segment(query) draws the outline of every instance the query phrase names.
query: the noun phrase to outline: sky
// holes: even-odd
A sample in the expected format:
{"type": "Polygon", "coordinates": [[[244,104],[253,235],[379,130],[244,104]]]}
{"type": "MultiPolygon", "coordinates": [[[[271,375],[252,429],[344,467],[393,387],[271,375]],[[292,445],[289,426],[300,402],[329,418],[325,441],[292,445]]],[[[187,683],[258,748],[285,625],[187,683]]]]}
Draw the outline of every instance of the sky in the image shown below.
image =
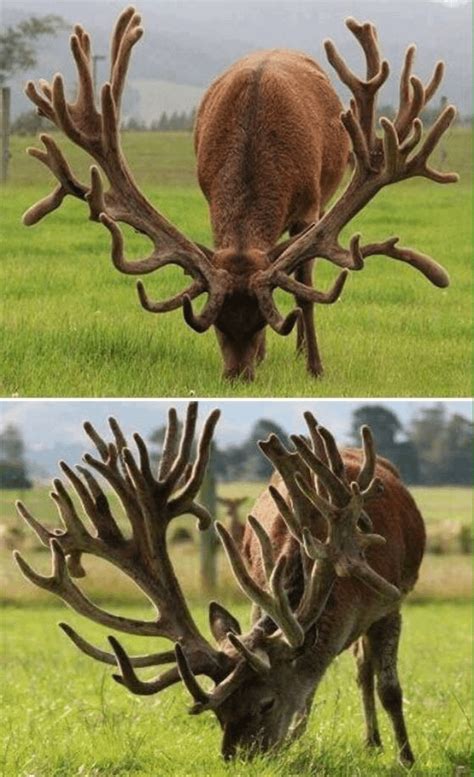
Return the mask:
{"type": "MultiPolygon", "coordinates": [[[[0,432],[8,423],[15,423],[21,430],[28,448],[36,452],[62,444],[82,444],[87,441],[81,426],[85,420],[90,420],[101,433],[107,434],[107,418],[112,414],[118,419],[127,435],[136,430],[146,437],[165,422],[167,411],[170,406],[175,406],[182,416],[188,401],[158,400],[110,400],[3,400],[0,404],[0,432]]],[[[320,422],[329,427],[342,443],[347,442],[352,412],[359,406],[371,402],[385,405],[395,412],[403,424],[408,422],[423,406],[436,404],[431,400],[307,400],[200,400],[200,424],[213,407],[221,407],[222,414],[216,432],[216,441],[222,447],[243,441],[247,436],[253,423],[261,417],[275,421],[289,433],[300,433],[304,430],[303,411],[310,410],[320,422]]],[[[448,400],[444,403],[450,413],[458,413],[472,420],[472,403],[468,400],[448,400]]]]}

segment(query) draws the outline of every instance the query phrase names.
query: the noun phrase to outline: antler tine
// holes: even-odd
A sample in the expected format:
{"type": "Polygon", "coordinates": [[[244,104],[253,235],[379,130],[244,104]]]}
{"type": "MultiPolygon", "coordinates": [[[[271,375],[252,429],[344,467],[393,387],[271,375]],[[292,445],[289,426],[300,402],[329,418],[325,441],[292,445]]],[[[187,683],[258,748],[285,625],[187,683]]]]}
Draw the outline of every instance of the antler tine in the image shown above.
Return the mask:
{"type": "Polygon", "coordinates": [[[259,306],[260,310],[266,321],[275,332],[283,336],[289,335],[297,322],[301,317],[301,308],[294,308],[284,319],[279,311],[273,298],[273,291],[270,285],[259,284],[255,286],[259,306]]]}
{"type": "Polygon", "coordinates": [[[24,213],[22,219],[24,226],[31,226],[37,223],[45,216],[59,207],[67,194],[84,200],[89,187],[82,184],[74,175],[70,167],[55,141],[50,135],[44,133],[39,136],[45,147],[46,151],[32,147],[27,148],[28,155],[38,160],[50,170],[59,183],[51,193],[37,202],[24,213]]]}
{"type": "Polygon", "coordinates": [[[351,18],[346,21],[347,27],[354,35],[362,47],[366,58],[367,68],[367,81],[362,81],[352,72],[337,51],[333,43],[329,40],[324,42],[327,58],[340,78],[353,93],[357,110],[357,119],[363,135],[369,154],[377,149],[377,138],[375,128],[376,99],[379,89],[387,79],[389,74],[389,66],[386,60],[381,61],[376,34],[374,26],[368,23],[362,25],[351,18]]]}
{"type": "Polygon", "coordinates": [[[331,470],[338,479],[345,483],[345,467],[335,439],[329,430],[319,425],[318,430],[324,442],[325,447],[331,470]]]}
{"type": "Polygon", "coordinates": [[[147,681],[142,681],[136,674],[130,658],[119,642],[113,636],[109,636],[109,641],[116,657],[116,662],[121,671],[121,675],[115,674],[112,675],[113,679],[120,684],[125,686],[128,690],[137,695],[153,695],[170,686],[180,681],[181,677],[177,667],[168,670],[153,680],[147,681]]]}
{"type": "Polygon", "coordinates": [[[380,59],[375,29],[371,24],[360,25],[349,19],[348,26],[364,48],[367,62],[368,80],[362,81],[349,69],[330,40],[325,43],[327,57],[341,79],[354,94],[350,109],[341,115],[341,120],[351,139],[355,163],[353,175],[345,191],[317,223],[289,244],[260,279],[261,286],[270,285],[278,273],[292,274],[304,263],[316,257],[325,258],[338,266],[356,270],[363,270],[365,258],[376,255],[385,256],[408,264],[420,272],[432,283],[441,288],[449,286],[449,274],[430,257],[414,250],[397,246],[398,238],[394,237],[381,242],[361,246],[359,234],[353,235],[348,250],[339,244],[339,235],[344,226],[385,186],[416,176],[422,176],[439,183],[452,183],[458,180],[457,174],[437,171],[428,165],[428,159],[456,116],[454,106],[447,106],[422,142],[422,124],[417,116],[440,84],[443,74],[443,65],[439,62],[426,88],[411,72],[415,48],[411,47],[407,50],[400,83],[400,106],[394,123],[383,116],[380,121],[383,132],[383,138],[377,137],[375,125],[375,99],[378,91],[388,76],[388,64],[380,59]],[[378,71],[372,76],[378,63],[378,71]]]}
{"type": "Polygon", "coordinates": [[[375,445],[371,429],[367,425],[363,425],[360,431],[363,447],[364,456],[360,471],[357,480],[359,486],[362,491],[365,491],[373,480],[375,472],[376,458],[375,445]]]}
{"type": "Polygon", "coordinates": [[[14,551],[14,557],[24,576],[35,585],[47,591],[54,593],[59,596],[73,609],[95,622],[125,633],[147,636],[160,636],[160,630],[156,622],[139,621],[134,619],[114,615],[93,604],[80,590],[74,583],[69,574],[66,562],[66,557],[60,543],[60,538],[52,538],[50,544],[52,559],[52,574],[48,576],[40,575],[31,568],[18,551],[14,551]]]}
{"type": "Polygon", "coordinates": [[[92,156],[106,175],[111,188],[104,193],[97,167],[92,167],[90,187],[82,184],[75,178],[58,149],[45,155],[37,150],[30,150],[31,154],[48,166],[60,182],[53,192],[29,209],[24,216],[24,224],[32,225],[60,206],[65,196],[69,194],[88,202],[91,220],[101,222],[110,233],[112,261],[119,271],[128,274],[149,273],[170,264],[176,264],[194,277],[195,283],[187,291],[161,303],[150,303],[142,289],[140,299],[144,307],[155,312],[162,312],[186,305],[186,318],[193,327],[207,328],[216,319],[225,294],[227,272],[215,270],[204,249],[188,239],[151,204],[137,187],[121,148],[120,139],[120,105],[132,49],[143,33],[139,16],[131,6],[119,16],[112,39],[110,81],[101,88],[100,113],[97,108],[92,79],[89,35],[77,24],[71,37],[71,48],[78,72],[78,92],[75,102],[67,102],[62,75],[56,74],[51,85],[41,80],[41,94],[32,81],[27,84],[26,93],[41,114],[47,117],[75,143],[92,156]],[[125,259],[123,235],[118,225],[119,220],[128,224],[151,240],[153,248],[148,257],[135,262],[125,259]],[[209,292],[209,299],[202,313],[194,316],[188,299],[202,292],[209,292]]]}
{"type": "MultiPolygon", "coordinates": [[[[217,423],[220,417],[220,410],[216,409],[207,418],[200,436],[198,445],[196,458],[188,479],[185,483],[182,489],[170,503],[169,508],[170,515],[181,515],[185,510],[191,506],[201,487],[204,476],[208,465],[214,431],[217,423]]],[[[204,524],[200,521],[199,528],[202,530],[209,528],[211,524],[211,518],[209,514],[204,524]]]]}
{"type": "Polygon", "coordinates": [[[140,303],[145,310],[155,313],[163,313],[178,309],[183,306],[184,298],[187,297],[191,300],[196,298],[206,291],[205,287],[201,281],[194,281],[183,291],[168,299],[161,302],[151,301],[147,294],[144,286],[142,282],[138,281],[136,287],[140,303]]]}
{"type": "Polygon", "coordinates": [[[224,546],[225,551],[235,577],[239,585],[248,598],[268,614],[281,630],[290,645],[297,647],[301,645],[304,639],[304,634],[301,628],[289,607],[283,585],[283,581],[286,564],[286,557],[280,557],[275,566],[270,580],[271,594],[261,588],[254,580],[248,572],[242,557],[230,534],[222,524],[215,522],[216,530],[224,546]]]}
{"type": "MultiPolygon", "coordinates": [[[[78,649],[86,655],[96,660],[109,665],[116,666],[117,663],[115,654],[100,649],[94,646],[82,637],[70,626],[61,621],[58,625],[78,649]]],[[[161,652],[140,656],[133,656],[129,657],[130,662],[135,668],[161,665],[175,662],[175,655],[174,651],[165,651],[161,652]]]]}
{"type": "Polygon", "coordinates": [[[211,696],[201,688],[191,668],[184,650],[180,643],[176,643],[175,648],[175,657],[179,674],[184,684],[196,703],[199,704],[207,704],[211,696]]]}
{"type": "Polygon", "coordinates": [[[305,462],[298,455],[287,450],[282,444],[276,435],[272,434],[266,441],[259,441],[258,446],[280,474],[283,479],[291,497],[294,509],[296,513],[298,522],[302,526],[307,525],[314,520],[314,510],[312,505],[295,485],[294,480],[295,470],[309,477],[305,462]]]}
{"type": "Polygon", "coordinates": [[[318,458],[309,447],[305,441],[296,435],[292,435],[290,438],[293,442],[299,454],[311,471],[315,473],[318,478],[325,486],[335,504],[340,506],[344,506],[348,503],[350,496],[347,489],[341,479],[318,458]]]}
{"type": "Polygon", "coordinates": [[[162,453],[158,469],[158,480],[164,481],[168,475],[170,471],[177,454],[178,434],[178,418],[176,409],[172,407],[168,411],[168,417],[162,453]]]}
{"type": "Polygon", "coordinates": [[[338,275],[333,285],[328,292],[321,292],[308,286],[281,272],[276,274],[275,280],[275,284],[286,291],[295,295],[302,301],[311,302],[321,304],[332,304],[338,301],[341,295],[349,274],[348,270],[343,270],[338,275]]]}
{"type": "Polygon", "coordinates": [[[197,420],[198,402],[190,402],[187,411],[178,451],[176,456],[166,476],[166,482],[170,491],[174,488],[183,474],[190,458],[197,420]]]}
{"type": "Polygon", "coordinates": [[[249,515],[247,520],[258,540],[259,544],[263,566],[267,580],[269,581],[273,572],[275,564],[273,554],[273,550],[270,538],[262,525],[253,515],[249,515]]]}
{"type": "Polygon", "coordinates": [[[439,60],[436,64],[432,75],[425,88],[418,77],[411,75],[416,52],[416,46],[412,45],[407,48],[400,78],[400,95],[398,111],[394,121],[399,141],[402,142],[408,135],[415,119],[437,91],[444,74],[444,63],[439,60]]]}
{"type": "Polygon", "coordinates": [[[144,31],[140,26],[141,22],[141,16],[137,13],[133,7],[129,7],[119,17],[112,37],[111,56],[111,73],[110,78],[114,100],[117,106],[120,106],[121,99],[124,87],[132,49],[142,36],[144,31]]]}
{"type": "MultiPolygon", "coordinates": [[[[303,415],[309,432],[313,451],[318,458],[326,465],[329,466],[329,462],[326,449],[323,438],[320,433],[318,423],[315,417],[310,411],[306,411],[303,415]]],[[[325,499],[329,499],[329,495],[326,489],[320,480],[316,478],[316,485],[318,493],[325,499]]]]}

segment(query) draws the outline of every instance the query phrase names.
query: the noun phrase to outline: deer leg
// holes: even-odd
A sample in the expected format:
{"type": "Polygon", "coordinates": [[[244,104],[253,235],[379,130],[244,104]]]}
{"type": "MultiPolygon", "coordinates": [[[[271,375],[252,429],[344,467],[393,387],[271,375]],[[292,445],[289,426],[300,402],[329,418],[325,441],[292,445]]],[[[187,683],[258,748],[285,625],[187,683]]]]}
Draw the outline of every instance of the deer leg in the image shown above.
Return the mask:
{"type": "Polygon", "coordinates": [[[402,691],[398,677],[397,664],[398,647],[401,633],[401,614],[397,612],[389,615],[379,621],[371,627],[368,634],[375,673],[377,680],[377,690],[380,700],[392,723],[398,748],[400,762],[405,766],[411,766],[414,762],[414,758],[409,741],[403,714],[403,698],[402,691]]]}
{"type": "MultiPolygon", "coordinates": [[[[302,312],[302,319],[298,322],[297,339],[297,352],[306,351],[307,369],[310,374],[317,376],[322,375],[323,369],[318,347],[317,340],[315,322],[314,303],[300,300],[296,296],[296,301],[302,312]]],[[[296,280],[301,282],[308,286],[313,286],[312,281],[313,261],[309,261],[296,271],[295,276],[296,280]]]]}
{"type": "MultiPolygon", "coordinates": [[[[315,324],[314,303],[302,301],[296,297],[295,299],[297,304],[301,309],[303,314],[301,319],[297,323],[297,335],[296,350],[298,354],[305,352],[306,354],[308,372],[316,376],[322,375],[323,370],[318,348],[317,341],[315,324]]],[[[306,262],[303,266],[296,271],[295,276],[296,280],[312,287],[312,280],[313,262],[306,262]]],[[[290,236],[295,236],[306,229],[312,221],[317,220],[317,217],[307,222],[297,222],[289,228],[289,232],[290,236]]]]}
{"type": "Polygon", "coordinates": [[[374,677],[374,667],[371,652],[370,642],[367,637],[363,637],[355,644],[355,654],[357,669],[357,683],[361,691],[363,706],[366,728],[366,743],[368,747],[381,747],[382,744],[378,727],[377,716],[375,702],[374,677]]]}
{"type": "Polygon", "coordinates": [[[260,334],[259,339],[259,343],[257,348],[256,357],[256,361],[258,365],[265,359],[266,353],[266,349],[265,328],[260,334]]]}

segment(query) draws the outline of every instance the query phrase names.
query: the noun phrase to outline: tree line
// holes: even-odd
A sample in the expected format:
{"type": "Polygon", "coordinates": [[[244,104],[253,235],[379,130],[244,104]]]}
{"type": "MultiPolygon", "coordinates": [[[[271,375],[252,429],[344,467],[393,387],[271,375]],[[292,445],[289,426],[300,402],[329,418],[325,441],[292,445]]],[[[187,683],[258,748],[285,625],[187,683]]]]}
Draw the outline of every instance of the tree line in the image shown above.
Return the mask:
{"type": "MultiPolygon", "coordinates": [[[[448,412],[445,404],[439,403],[421,408],[407,423],[403,424],[395,411],[382,404],[371,404],[359,406],[353,413],[347,435],[350,446],[360,447],[359,428],[364,424],[369,424],[375,437],[378,454],[388,458],[399,470],[404,480],[409,484],[432,485],[472,485],[472,457],[473,423],[460,414],[448,412]]],[[[257,446],[258,440],[265,439],[273,432],[285,440],[287,434],[277,423],[268,419],[260,419],[253,426],[243,442],[222,447],[215,444],[212,451],[211,466],[213,476],[217,482],[247,481],[266,481],[272,473],[272,467],[257,446]]],[[[0,482],[2,488],[21,489],[32,487],[33,482],[21,430],[13,424],[8,424],[0,435],[0,482]]],[[[149,441],[152,457],[158,460],[164,439],[165,427],[159,427],[150,434],[149,441]]]]}

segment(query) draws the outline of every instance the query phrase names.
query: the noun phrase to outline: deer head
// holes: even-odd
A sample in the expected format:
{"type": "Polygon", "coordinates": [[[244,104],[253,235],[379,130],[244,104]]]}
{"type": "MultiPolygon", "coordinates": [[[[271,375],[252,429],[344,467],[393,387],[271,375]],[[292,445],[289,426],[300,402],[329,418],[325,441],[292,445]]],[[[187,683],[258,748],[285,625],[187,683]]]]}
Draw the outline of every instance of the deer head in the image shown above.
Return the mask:
{"type": "Polygon", "coordinates": [[[363,81],[351,72],[330,41],[325,42],[328,60],[354,96],[349,110],[340,116],[352,142],[355,167],[347,188],[318,222],[299,235],[266,251],[253,250],[237,255],[229,249],[211,250],[188,239],[153,206],[137,186],[120,145],[120,106],[132,48],[142,35],[141,17],[130,7],[119,16],[112,38],[110,79],[101,90],[99,111],[93,86],[89,35],[77,24],[71,37],[71,48],[78,72],[78,90],[75,102],[67,102],[62,76],[57,73],[51,84],[41,79],[38,88],[30,81],[25,91],[41,115],[53,122],[66,136],[94,159],[89,184],[77,180],[52,135],[41,135],[45,150],[32,148],[27,151],[48,167],[59,182],[53,192],[29,209],[23,217],[25,225],[33,225],[60,205],[68,194],[88,203],[90,220],[101,222],[111,235],[113,265],[122,273],[139,276],[151,273],[171,264],[179,267],[193,280],[187,288],[165,301],[151,301],[141,281],[136,284],[142,308],[157,314],[182,308],[185,321],[195,332],[202,333],[214,325],[224,361],[224,376],[253,379],[255,363],[263,352],[263,330],[267,325],[280,335],[289,335],[302,313],[298,306],[285,317],[279,311],[272,295],[281,288],[302,303],[333,304],[340,296],[349,270],[361,270],[367,257],[380,254],[411,265],[439,287],[449,284],[447,273],[428,256],[398,245],[398,237],[361,246],[359,234],[352,237],[348,250],[339,244],[340,231],[384,186],[419,175],[442,184],[458,180],[455,174],[435,171],[427,161],[456,114],[453,106],[446,107],[423,140],[420,113],[440,84],[444,65],[439,62],[426,88],[411,72],[415,50],[412,45],[407,51],[400,84],[400,104],[395,121],[381,118],[382,138],[376,132],[376,103],[378,91],[389,75],[389,65],[380,55],[374,26],[348,19],[347,26],[361,44],[367,61],[367,78],[363,81]],[[329,292],[318,291],[292,277],[296,270],[319,256],[343,268],[329,292]],[[147,258],[131,262],[124,256],[124,241],[118,222],[125,222],[150,239],[153,249],[147,258]],[[204,294],[208,298],[198,314],[193,308],[193,301],[204,294]],[[108,190],[104,190],[100,167],[108,182],[108,190]]]}
{"type": "Polygon", "coordinates": [[[190,461],[197,416],[197,404],[190,404],[180,441],[176,412],[170,410],[168,428],[158,472],[153,472],[145,443],[138,434],[133,435],[137,450],[134,455],[115,419],[109,420],[114,440],[108,444],[88,422],[83,428],[98,450],[98,458],[87,453],[77,472],[61,461],[61,466],[94,530],[87,528],[63,483],[56,478],[52,495],[64,528],[52,531],[40,524],[21,502],[17,510],[52,553],[52,576],[38,575],[17,551],[14,556],[22,572],[32,583],[61,597],[70,607],[91,620],[123,633],[167,638],[175,645],[172,651],[131,657],[114,636],[108,637],[113,653],[94,647],[66,624],[59,624],[76,646],[92,658],[119,667],[113,678],[134,694],[150,696],[182,680],[193,700],[191,714],[214,712],[223,730],[222,752],[225,757],[268,750],[282,743],[294,723],[303,720],[316,685],[333,654],[318,642],[318,627],[337,577],[355,577],[385,603],[397,602],[401,592],[375,572],[365,560],[365,548],[386,541],[371,531],[371,523],[364,509],[366,502],[380,494],[381,482],[374,477],[375,455],[370,431],[363,430],[365,457],[356,482],[349,483],[333,437],[307,414],[311,443],[301,437],[292,437],[296,450],[288,451],[274,435],[259,445],[279,474],[269,492],[286,525],[291,548],[276,557],[269,534],[255,517],[249,516],[249,527],[256,537],[264,573],[264,585],[249,573],[242,555],[227,529],[221,524],[215,525],[238,583],[260,614],[251,629],[243,634],[237,620],[217,602],[210,605],[210,627],[216,647],[198,630],[175,574],[166,546],[166,533],[172,519],[185,513],[197,516],[200,530],[210,527],[210,513],[195,500],[205,473],[213,431],[220,412],[212,412],[204,425],[193,465],[190,461]],[[148,621],[117,616],[95,605],[83,594],[74,579],[85,576],[82,554],[95,555],[112,563],[136,583],[157,611],[148,621]],[[129,533],[114,517],[106,494],[93,472],[100,474],[119,497],[130,526],[129,533]],[[171,664],[153,680],[140,680],[136,668],[171,664]],[[295,569],[302,570],[303,589],[296,596],[290,582],[295,569]],[[318,519],[327,525],[324,541],[315,536],[314,528],[318,519]],[[212,691],[205,690],[196,678],[203,674],[213,681],[212,691]]]}

